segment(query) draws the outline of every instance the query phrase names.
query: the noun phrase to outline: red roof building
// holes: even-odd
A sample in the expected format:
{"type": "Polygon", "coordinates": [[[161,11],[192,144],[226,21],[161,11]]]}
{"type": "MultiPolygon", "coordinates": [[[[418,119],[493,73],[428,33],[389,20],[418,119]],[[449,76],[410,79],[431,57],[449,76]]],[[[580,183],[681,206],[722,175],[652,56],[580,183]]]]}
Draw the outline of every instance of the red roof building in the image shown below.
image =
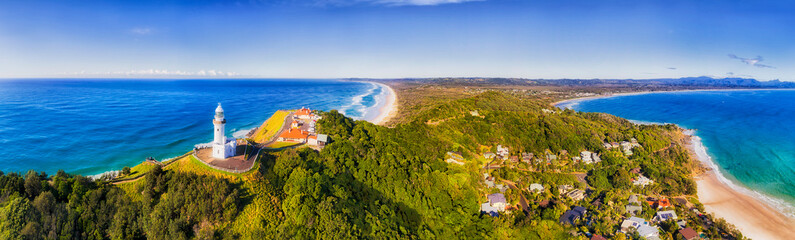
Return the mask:
{"type": "Polygon", "coordinates": [[[302,107],[302,108],[296,111],[295,114],[297,116],[307,115],[311,115],[311,110],[307,108],[302,107]]]}
{"type": "Polygon", "coordinates": [[[607,239],[600,235],[596,234],[595,234],[589,239],[594,240],[607,240],[607,239]]]}
{"type": "Polygon", "coordinates": [[[307,140],[308,135],[309,134],[304,131],[302,131],[298,129],[292,129],[292,128],[285,131],[280,135],[278,140],[281,141],[304,142],[307,140]]]}

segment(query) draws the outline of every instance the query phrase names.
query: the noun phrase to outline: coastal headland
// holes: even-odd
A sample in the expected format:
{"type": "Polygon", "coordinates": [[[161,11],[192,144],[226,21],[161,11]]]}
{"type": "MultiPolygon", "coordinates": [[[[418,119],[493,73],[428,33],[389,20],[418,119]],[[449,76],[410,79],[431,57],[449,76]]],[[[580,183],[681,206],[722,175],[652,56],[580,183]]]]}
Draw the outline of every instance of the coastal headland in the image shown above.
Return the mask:
{"type": "MultiPolygon", "coordinates": [[[[723,176],[715,162],[711,158],[694,130],[686,130],[682,133],[689,135],[689,142],[687,146],[692,158],[697,159],[705,170],[694,177],[698,186],[698,198],[708,212],[733,224],[747,236],[753,239],[786,239],[795,235],[795,218],[782,213],[772,201],[777,201],[770,198],[732,181],[723,176]]],[[[788,89],[688,89],[686,90],[651,91],[611,93],[571,98],[554,102],[550,105],[562,108],[568,108],[581,102],[595,99],[658,93],[708,91],[725,91],[792,90],[788,89]]]]}
{"type": "MultiPolygon", "coordinates": [[[[675,125],[641,125],[607,114],[558,109],[549,105],[560,100],[602,93],[520,86],[456,84],[450,82],[381,80],[386,86],[375,118],[357,121],[335,110],[318,111],[305,108],[277,111],[257,129],[249,132],[248,141],[261,150],[250,171],[236,173],[212,168],[190,153],[166,162],[146,162],[126,170],[117,181],[93,180],[60,172],[52,176],[37,173],[0,175],[8,185],[2,189],[9,197],[4,209],[28,209],[43,219],[80,219],[68,234],[94,232],[115,238],[238,238],[242,239],[335,237],[343,239],[386,237],[405,239],[473,238],[528,239],[623,239],[637,235],[651,240],[699,236],[727,239],[778,235],[764,235],[732,225],[734,219],[711,212],[711,201],[701,196],[702,187],[694,177],[701,165],[684,143],[683,130],[675,125]],[[50,198],[58,211],[46,210],[50,198]],[[68,218],[55,218],[59,212],[72,215],[68,218]],[[84,223],[107,222],[98,226],[84,223]]],[[[43,237],[57,225],[40,225],[41,219],[20,217],[22,223],[2,230],[43,237]]],[[[779,224],[775,221],[755,224],[779,224]]]]}

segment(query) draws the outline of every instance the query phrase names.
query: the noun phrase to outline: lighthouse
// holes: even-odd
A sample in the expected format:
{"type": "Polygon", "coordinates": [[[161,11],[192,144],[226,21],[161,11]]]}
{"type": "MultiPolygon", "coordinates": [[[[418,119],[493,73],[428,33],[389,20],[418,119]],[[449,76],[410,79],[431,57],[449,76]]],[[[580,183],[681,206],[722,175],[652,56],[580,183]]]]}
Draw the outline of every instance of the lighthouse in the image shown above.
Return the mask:
{"type": "Polygon", "coordinates": [[[225,125],[226,121],[224,115],[224,111],[220,103],[219,104],[215,111],[215,115],[213,120],[214,130],[214,139],[212,143],[213,152],[212,153],[213,158],[224,159],[229,157],[234,156],[236,148],[236,143],[235,139],[227,140],[225,134],[225,125]]]}

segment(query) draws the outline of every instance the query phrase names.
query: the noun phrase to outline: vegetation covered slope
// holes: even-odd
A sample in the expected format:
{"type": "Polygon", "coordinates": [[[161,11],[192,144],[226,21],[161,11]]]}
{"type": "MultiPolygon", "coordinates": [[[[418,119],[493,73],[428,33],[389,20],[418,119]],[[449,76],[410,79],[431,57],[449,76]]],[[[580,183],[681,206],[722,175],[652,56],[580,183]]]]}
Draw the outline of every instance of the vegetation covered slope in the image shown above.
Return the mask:
{"type": "MultiPolygon", "coordinates": [[[[318,123],[318,131],[329,135],[333,141],[319,152],[305,147],[264,154],[257,171],[242,176],[226,178],[181,171],[178,164],[165,170],[155,166],[142,180],[117,186],[63,173],[50,177],[33,171],[23,176],[12,173],[0,177],[0,238],[160,239],[211,238],[278,239],[290,238],[303,239],[401,238],[410,239],[495,239],[516,238],[539,239],[585,238],[590,233],[618,239],[639,237],[616,233],[623,218],[629,215],[622,210],[631,192],[651,196],[685,196],[694,201],[695,186],[689,176],[693,163],[680,143],[676,126],[640,126],[610,115],[545,109],[544,103],[497,92],[486,92],[472,97],[430,103],[405,123],[389,128],[347,118],[336,111],[326,112],[318,123]],[[513,187],[504,192],[514,210],[498,217],[481,214],[478,207],[486,200],[485,195],[500,190],[484,187],[484,172],[513,187]],[[559,156],[558,160],[526,163],[502,162],[499,168],[485,170],[482,152],[493,151],[496,144],[510,147],[512,156],[524,152],[559,156]],[[642,146],[628,157],[617,150],[604,149],[603,142],[628,140],[635,137],[642,146]],[[589,221],[579,221],[572,225],[559,223],[560,216],[574,205],[587,207],[589,221]],[[588,165],[571,161],[566,152],[576,154],[583,150],[602,152],[603,162],[588,165]],[[590,191],[585,199],[577,201],[558,194],[554,187],[564,184],[590,191]],[[645,188],[630,185],[634,167],[657,183],[645,188]],[[460,151],[467,160],[463,167],[443,162],[447,151],[460,151]],[[540,193],[526,191],[529,183],[542,183],[546,190],[540,193]]],[[[685,206],[673,206],[689,224],[713,236],[728,232],[736,236],[724,223],[705,225],[700,218],[691,216],[685,206]]],[[[671,239],[676,230],[670,222],[662,226],[662,239],[671,239]]],[[[645,203],[643,217],[649,219],[657,211],[645,203]]]]}

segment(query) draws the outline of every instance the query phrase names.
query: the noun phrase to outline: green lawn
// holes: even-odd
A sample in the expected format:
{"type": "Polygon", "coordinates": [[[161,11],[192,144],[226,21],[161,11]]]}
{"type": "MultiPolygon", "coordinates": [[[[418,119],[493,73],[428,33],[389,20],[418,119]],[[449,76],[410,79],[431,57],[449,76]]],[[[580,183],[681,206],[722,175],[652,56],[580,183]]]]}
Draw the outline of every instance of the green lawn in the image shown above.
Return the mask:
{"type": "Polygon", "coordinates": [[[120,178],[116,179],[119,181],[122,181],[130,179],[133,179],[150,171],[155,165],[151,163],[147,162],[143,162],[131,168],[130,175],[124,176],[120,178]]]}
{"type": "Polygon", "coordinates": [[[297,145],[301,144],[300,143],[290,142],[275,142],[265,146],[267,148],[276,149],[290,147],[297,145]]]}
{"type": "Polygon", "coordinates": [[[239,180],[246,175],[253,172],[257,171],[259,165],[255,163],[255,167],[247,172],[243,173],[232,173],[219,170],[210,167],[202,163],[192,155],[190,155],[173,161],[177,161],[164,168],[167,170],[171,170],[183,172],[190,172],[202,175],[207,175],[225,178],[229,179],[234,181],[239,180]]]}

